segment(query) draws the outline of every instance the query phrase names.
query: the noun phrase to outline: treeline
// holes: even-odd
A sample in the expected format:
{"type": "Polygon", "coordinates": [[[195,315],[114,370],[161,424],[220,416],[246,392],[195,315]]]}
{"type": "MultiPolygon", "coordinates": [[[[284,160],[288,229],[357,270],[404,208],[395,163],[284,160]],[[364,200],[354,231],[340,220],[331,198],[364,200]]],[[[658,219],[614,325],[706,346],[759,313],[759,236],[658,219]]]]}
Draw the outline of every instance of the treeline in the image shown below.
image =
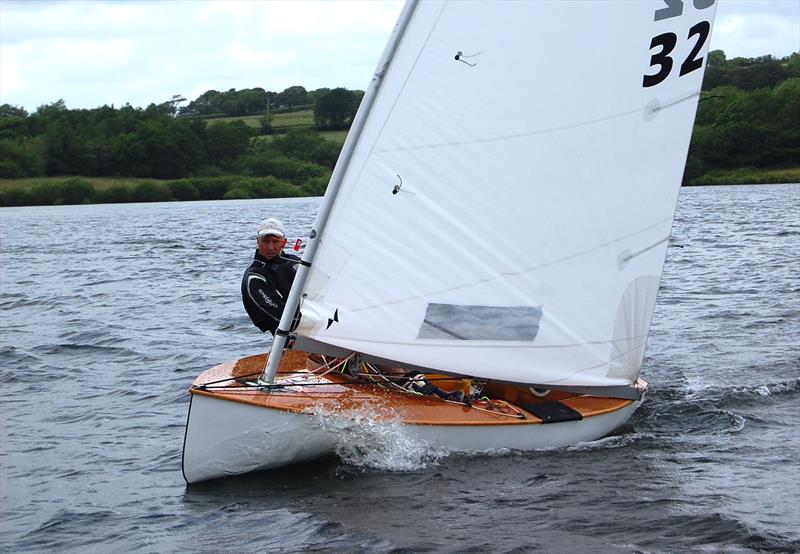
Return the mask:
{"type": "MultiPolygon", "coordinates": [[[[724,52],[717,50],[709,53],[708,64],[703,84],[704,93],[699,104],[683,184],[708,184],[727,181],[714,175],[724,170],[735,179],[735,175],[752,176],[755,170],[797,168],[800,164],[800,53],[781,59],[771,57],[726,59],[724,52]]],[[[774,171],[777,181],[784,174],[779,171],[774,171]]]]}
{"type": "MultiPolygon", "coordinates": [[[[279,93],[259,88],[223,91],[209,90],[184,106],[177,108],[176,112],[179,117],[203,116],[208,117],[221,116],[230,117],[263,115],[262,128],[265,132],[270,133],[270,114],[282,113],[300,108],[313,108],[315,123],[318,129],[344,129],[350,124],[363,95],[364,91],[341,88],[320,88],[309,92],[303,86],[292,86],[279,93]]],[[[186,100],[176,96],[171,102],[178,103],[186,100]]]]}
{"type": "Polygon", "coordinates": [[[727,60],[724,51],[719,50],[709,52],[702,88],[707,91],[718,87],[731,86],[746,91],[752,91],[764,88],[772,88],[788,79],[800,77],[800,53],[795,53],[785,58],[777,59],[770,55],[753,58],[745,58],[739,57],[727,60]]]}
{"type": "MultiPolygon", "coordinates": [[[[0,179],[79,175],[90,179],[41,183],[37,191],[31,184],[3,184],[0,205],[139,201],[143,199],[175,200],[291,196],[322,194],[342,146],[311,130],[294,130],[284,135],[272,135],[272,120],[278,112],[313,106],[315,129],[347,129],[364,93],[340,88],[309,91],[298,85],[277,93],[258,88],[222,92],[209,90],[181,108],[186,99],[180,96],[144,108],[103,106],[95,109],[69,110],[62,100],[38,108],[33,114],[7,104],[0,106],[0,179]],[[93,186],[91,178],[116,176],[143,180],[120,188],[93,186]],[[214,116],[258,118],[257,127],[247,125],[243,120],[221,121],[214,116]]],[[[800,53],[779,60],[769,56],[727,60],[723,51],[710,52],[683,184],[734,182],[737,177],[771,169],[773,178],[790,180],[800,166],[800,53]]]]}
{"type": "Polygon", "coordinates": [[[117,110],[105,107],[97,110],[64,110],[64,120],[51,125],[48,132],[19,141],[0,138],[0,174],[7,178],[32,177],[45,175],[122,176],[146,178],[135,184],[96,188],[88,179],[74,178],[44,182],[31,187],[12,186],[0,191],[0,205],[6,206],[117,202],[289,197],[323,194],[342,145],[326,139],[313,130],[293,130],[269,140],[253,140],[253,129],[238,121],[208,125],[201,119],[178,119],[128,107],[117,110]],[[132,121],[129,132],[104,134],[109,129],[118,129],[117,117],[132,121]],[[90,125],[98,119],[104,121],[103,125],[90,125]],[[29,172],[20,176],[20,167],[29,172]]]}
{"type": "MultiPolygon", "coordinates": [[[[270,175],[299,185],[308,178],[322,176],[331,170],[338,156],[340,145],[312,133],[268,140],[253,140],[258,134],[272,134],[270,115],[264,114],[259,128],[248,126],[242,120],[223,121],[188,115],[176,106],[185,99],[174,97],[169,101],[143,108],[105,106],[94,109],[70,110],[62,100],[40,107],[32,114],[8,104],[0,105],[0,177],[5,179],[56,175],[121,176],[166,179],[225,174],[256,176],[270,175]]],[[[356,111],[361,97],[361,92],[339,88],[317,90],[314,102],[314,117],[317,130],[347,129],[356,111]]],[[[221,93],[208,91],[189,105],[208,106],[215,110],[228,104],[244,107],[243,98],[259,99],[258,89],[221,93]]],[[[310,97],[303,87],[291,87],[278,96],[284,95],[286,101],[308,101],[310,97]]],[[[254,106],[264,106],[254,100],[254,106]]]]}
{"type": "Polygon", "coordinates": [[[341,146],[312,131],[295,131],[266,140],[257,140],[258,130],[239,120],[228,122],[209,122],[200,118],[175,118],[166,104],[143,109],[126,106],[119,109],[107,106],[90,110],[68,110],[62,101],[40,107],[33,115],[9,105],[0,106],[0,178],[10,179],[28,177],[67,175],[98,176],[121,176],[166,179],[233,174],[256,177],[270,175],[299,186],[311,178],[327,176],[336,162],[341,146]]]}

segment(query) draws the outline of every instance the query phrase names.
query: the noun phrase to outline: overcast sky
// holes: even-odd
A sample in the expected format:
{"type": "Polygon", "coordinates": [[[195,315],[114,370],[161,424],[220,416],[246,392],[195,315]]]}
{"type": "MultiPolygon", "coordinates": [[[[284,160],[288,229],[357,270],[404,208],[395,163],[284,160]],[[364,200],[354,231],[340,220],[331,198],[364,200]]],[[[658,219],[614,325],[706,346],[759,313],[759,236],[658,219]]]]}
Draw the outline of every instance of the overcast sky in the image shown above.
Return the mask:
{"type": "MultiPolygon", "coordinates": [[[[210,89],[222,90],[259,87],[279,92],[292,85],[302,85],[310,91],[319,87],[365,89],[403,3],[398,0],[323,1],[241,0],[203,1],[64,1],[0,0],[0,104],[9,103],[33,111],[39,106],[63,98],[69,108],[94,108],[105,104],[142,106],[164,102],[179,93],[191,100],[210,89]]],[[[720,0],[710,48],[724,50],[727,57],[786,56],[800,49],[800,0],[720,0]]]]}

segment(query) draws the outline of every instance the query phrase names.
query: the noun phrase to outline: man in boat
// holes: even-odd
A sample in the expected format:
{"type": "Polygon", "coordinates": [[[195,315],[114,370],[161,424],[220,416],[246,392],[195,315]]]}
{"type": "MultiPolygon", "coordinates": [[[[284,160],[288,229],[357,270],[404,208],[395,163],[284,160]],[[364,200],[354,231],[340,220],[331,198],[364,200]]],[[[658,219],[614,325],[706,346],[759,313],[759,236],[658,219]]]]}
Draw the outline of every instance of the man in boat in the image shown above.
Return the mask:
{"type": "MultiPolygon", "coordinates": [[[[253,323],[263,332],[269,331],[274,335],[277,328],[300,260],[297,256],[285,253],[283,249],[287,242],[283,224],[275,218],[267,218],[261,222],[257,232],[257,248],[253,261],[244,273],[241,289],[244,306],[253,323]]],[[[295,325],[299,320],[299,315],[295,315],[295,325]]]]}

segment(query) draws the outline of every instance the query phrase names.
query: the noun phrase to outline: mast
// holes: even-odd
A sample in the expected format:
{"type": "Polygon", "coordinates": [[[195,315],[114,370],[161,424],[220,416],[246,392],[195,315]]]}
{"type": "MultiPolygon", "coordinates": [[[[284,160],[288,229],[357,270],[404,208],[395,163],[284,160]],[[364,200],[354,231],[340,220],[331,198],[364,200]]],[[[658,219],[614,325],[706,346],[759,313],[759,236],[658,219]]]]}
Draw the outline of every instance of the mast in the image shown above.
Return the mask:
{"type": "Polygon", "coordinates": [[[273,382],[278,369],[296,310],[306,282],[307,277],[338,192],[359,141],[384,77],[404,35],[419,0],[407,0],[363,99],[333,173],[314,224],[276,332],[268,360],[259,382],[269,384],[273,382]]]}

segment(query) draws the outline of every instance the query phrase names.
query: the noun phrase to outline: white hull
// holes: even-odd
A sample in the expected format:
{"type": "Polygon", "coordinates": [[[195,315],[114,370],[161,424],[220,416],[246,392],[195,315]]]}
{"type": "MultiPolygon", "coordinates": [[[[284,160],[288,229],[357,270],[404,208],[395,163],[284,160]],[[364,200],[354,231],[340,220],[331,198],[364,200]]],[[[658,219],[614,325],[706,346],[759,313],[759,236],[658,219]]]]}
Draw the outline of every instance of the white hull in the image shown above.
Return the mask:
{"type": "Polygon", "coordinates": [[[184,478],[189,483],[283,466],[310,460],[332,452],[335,445],[335,437],[316,426],[308,415],[265,408],[199,395],[192,395],[184,443],[182,466],[184,478]]]}
{"type": "MultiPolygon", "coordinates": [[[[343,428],[352,427],[363,414],[336,413],[321,417],[317,414],[292,412],[193,394],[189,412],[183,452],[183,474],[188,484],[258,470],[280,467],[311,460],[335,452],[339,441],[347,439],[347,434],[339,432],[343,428]]],[[[399,427],[404,439],[421,446],[428,446],[440,452],[479,452],[503,449],[528,450],[562,447],[603,437],[625,422],[640,404],[641,399],[615,411],[577,421],[529,425],[434,425],[401,423],[399,427]]],[[[396,428],[398,422],[387,422],[396,428]]]]}

